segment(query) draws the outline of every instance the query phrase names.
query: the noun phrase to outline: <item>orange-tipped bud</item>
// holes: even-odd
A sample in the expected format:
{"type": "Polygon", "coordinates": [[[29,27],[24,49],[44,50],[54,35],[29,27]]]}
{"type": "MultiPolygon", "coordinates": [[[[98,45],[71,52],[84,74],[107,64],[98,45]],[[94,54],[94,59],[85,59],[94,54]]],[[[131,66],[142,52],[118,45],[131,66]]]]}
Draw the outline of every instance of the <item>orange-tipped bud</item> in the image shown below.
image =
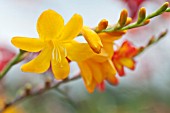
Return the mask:
{"type": "Polygon", "coordinates": [[[121,11],[120,17],[118,22],[120,27],[123,27],[126,23],[128,15],[128,11],[125,9],[121,11]]]}
{"type": "Polygon", "coordinates": [[[146,20],[143,24],[144,25],[146,25],[150,23],[150,19],[146,20]]]}
{"type": "Polygon", "coordinates": [[[102,19],[99,23],[96,29],[96,31],[101,31],[107,28],[108,24],[108,21],[106,19],[102,19]]]}
{"type": "Polygon", "coordinates": [[[137,23],[139,24],[145,19],[146,15],[146,10],[143,6],[142,8],[140,8],[138,16],[138,20],[137,23]]]}

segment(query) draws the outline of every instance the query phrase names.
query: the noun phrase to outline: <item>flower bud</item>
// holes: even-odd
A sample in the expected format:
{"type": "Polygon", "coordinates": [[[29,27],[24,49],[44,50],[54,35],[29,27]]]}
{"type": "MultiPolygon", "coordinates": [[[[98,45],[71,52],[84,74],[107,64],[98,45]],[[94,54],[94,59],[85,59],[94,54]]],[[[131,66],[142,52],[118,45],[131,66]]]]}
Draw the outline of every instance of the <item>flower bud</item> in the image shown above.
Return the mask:
{"type": "Polygon", "coordinates": [[[150,23],[150,19],[146,20],[143,24],[144,25],[146,25],[150,23]]]}
{"type": "Polygon", "coordinates": [[[99,36],[98,35],[98,34],[89,28],[85,26],[84,28],[83,26],[82,33],[84,37],[88,43],[89,45],[95,53],[100,53],[101,51],[101,49],[103,46],[99,36]]]}
{"type": "Polygon", "coordinates": [[[125,26],[130,24],[132,22],[132,18],[128,17],[127,18],[125,26]]]}
{"type": "Polygon", "coordinates": [[[168,1],[167,3],[166,1],[159,9],[152,14],[148,15],[147,18],[147,19],[154,18],[152,17],[157,16],[166,11],[169,5],[168,1]]]}
{"type": "Polygon", "coordinates": [[[146,14],[146,10],[143,6],[142,8],[140,8],[138,16],[138,20],[137,22],[139,25],[142,21],[143,23],[144,18],[145,20],[146,14]]]}
{"type": "Polygon", "coordinates": [[[122,10],[122,11],[120,15],[119,21],[118,22],[120,27],[122,27],[126,24],[128,13],[126,9],[122,10]]]}
{"type": "Polygon", "coordinates": [[[157,10],[157,13],[161,14],[163,12],[168,8],[169,4],[170,3],[166,2],[157,10]]]}
{"type": "Polygon", "coordinates": [[[102,19],[99,23],[96,29],[96,31],[101,31],[107,28],[108,24],[108,21],[106,19],[102,19]]]}

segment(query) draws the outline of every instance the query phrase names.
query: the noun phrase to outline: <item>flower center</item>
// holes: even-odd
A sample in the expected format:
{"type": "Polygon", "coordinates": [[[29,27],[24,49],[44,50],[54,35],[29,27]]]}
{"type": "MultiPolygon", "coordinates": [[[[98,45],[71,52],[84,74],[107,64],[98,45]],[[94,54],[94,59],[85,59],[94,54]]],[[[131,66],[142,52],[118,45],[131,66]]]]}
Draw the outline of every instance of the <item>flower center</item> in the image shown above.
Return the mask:
{"type": "Polygon", "coordinates": [[[62,44],[62,43],[55,41],[57,40],[52,40],[53,48],[52,55],[52,59],[56,61],[56,66],[59,67],[63,67],[62,63],[63,59],[65,60],[66,55],[67,57],[67,53],[66,49],[62,44]]]}

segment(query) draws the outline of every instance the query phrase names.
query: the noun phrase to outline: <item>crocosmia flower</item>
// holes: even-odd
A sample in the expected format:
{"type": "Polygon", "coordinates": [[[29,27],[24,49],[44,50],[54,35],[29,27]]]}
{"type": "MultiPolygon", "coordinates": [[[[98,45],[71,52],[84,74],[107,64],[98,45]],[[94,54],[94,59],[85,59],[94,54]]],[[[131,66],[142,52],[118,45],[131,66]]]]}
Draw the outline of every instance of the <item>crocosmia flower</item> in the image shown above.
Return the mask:
{"type": "MultiPolygon", "coordinates": [[[[82,77],[83,77],[85,84],[86,87],[89,93],[92,93],[96,87],[97,86],[100,84],[102,84],[104,80],[108,81],[109,83],[113,85],[117,85],[118,84],[118,80],[115,75],[116,75],[116,71],[114,66],[111,60],[111,58],[114,52],[113,47],[113,41],[120,38],[125,32],[123,32],[125,31],[121,32],[103,33],[99,33],[98,35],[100,38],[103,45],[103,47],[100,54],[97,54],[89,55],[90,57],[82,61],[78,62],[78,64],[80,68],[82,77]]],[[[90,29],[88,30],[84,30],[83,33],[84,34],[88,33],[87,34],[88,38],[92,40],[94,35],[89,35],[92,33],[90,32],[89,34],[90,29]]],[[[93,41],[90,42],[93,43],[93,41]]],[[[94,43],[96,43],[95,40],[94,43]]]]}
{"type": "Polygon", "coordinates": [[[81,62],[78,62],[78,64],[80,68],[82,77],[83,77],[85,84],[86,87],[89,93],[92,93],[98,84],[100,84],[104,81],[102,80],[106,80],[113,85],[115,85],[119,82],[118,81],[115,75],[116,73],[116,71],[112,63],[111,64],[111,60],[109,60],[107,56],[101,56],[103,55],[99,56],[101,55],[98,56],[96,55],[88,59],[81,62]]]}
{"type": "Polygon", "coordinates": [[[7,64],[15,55],[16,54],[12,51],[6,48],[2,47],[0,47],[0,71],[4,68],[5,64],[6,66],[7,64]]]}
{"type": "Polygon", "coordinates": [[[12,38],[12,43],[17,47],[23,50],[30,52],[40,52],[38,56],[36,58],[25,64],[21,67],[21,70],[25,72],[43,73],[44,72],[49,68],[51,63],[52,71],[56,79],[63,79],[67,77],[70,69],[69,64],[66,58],[67,57],[69,57],[75,59],[80,59],[78,56],[74,56],[74,53],[71,53],[79,49],[81,44],[75,43],[74,43],[73,39],[79,34],[81,30],[83,25],[83,21],[82,17],[78,14],[74,14],[67,24],[64,27],[64,21],[61,15],[54,11],[49,9],[49,10],[44,11],[40,16],[37,22],[37,29],[39,36],[39,38],[30,38],[17,36],[12,38]],[[67,51],[70,50],[72,51],[67,51]]]}
{"type": "Polygon", "coordinates": [[[135,68],[135,63],[134,56],[136,56],[138,52],[138,49],[133,46],[129,41],[125,41],[119,49],[115,51],[113,57],[112,56],[112,61],[119,75],[122,76],[125,74],[124,69],[124,67],[126,67],[132,70],[136,69],[135,68]]]}

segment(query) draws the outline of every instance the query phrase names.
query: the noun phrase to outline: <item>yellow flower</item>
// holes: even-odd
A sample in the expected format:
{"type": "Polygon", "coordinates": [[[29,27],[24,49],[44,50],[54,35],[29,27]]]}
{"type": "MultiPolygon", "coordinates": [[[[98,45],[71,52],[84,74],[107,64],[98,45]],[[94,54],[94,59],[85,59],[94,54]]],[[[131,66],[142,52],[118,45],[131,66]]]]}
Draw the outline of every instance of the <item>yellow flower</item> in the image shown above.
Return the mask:
{"type": "MultiPolygon", "coordinates": [[[[80,68],[82,77],[83,77],[85,83],[86,89],[87,87],[88,92],[92,93],[97,85],[98,84],[102,83],[105,79],[106,80],[110,83],[114,85],[118,84],[118,80],[115,75],[116,75],[116,71],[114,66],[111,60],[112,56],[114,52],[113,47],[113,41],[119,39],[124,33],[125,35],[125,31],[120,32],[104,33],[99,33],[98,35],[100,38],[103,45],[103,49],[101,49],[101,53],[99,54],[94,54],[92,55],[88,58],[82,61],[78,62],[78,64],[80,68]]],[[[90,34],[87,32],[91,30],[90,29],[84,31],[84,34],[90,34]]],[[[89,38],[93,39],[93,35],[88,35],[89,37],[87,38],[91,39],[89,38]]],[[[91,42],[93,42],[92,40],[91,42]]]]}
{"type": "Polygon", "coordinates": [[[77,14],[74,14],[73,16],[65,26],[64,25],[64,21],[61,15],[60,15],[56,12],[52,10],[45,10],[40,16],[37,22],[37,29],[39,36],[39,38],[33,38],[21,37],[17,36],[12,38],[12,43],[17,47],[23,50],[31,52],[39,52],[40,50],[40,53],[36,58],[25,64],[21,67],[22,71],[27,72],[41,73],[45,72],[49,68],[51,63],[53,73],[56,79],[63,79],[67,77],[69,73],[70,68],[67,60],[66,57],[69,57],[75,59],[82,59],[77,56],[74,56],[74,53],[71,52],[79,51],[78,48],[84,48],[84,46],[78,43],[74,43],[73,39],[79,34],[82,28],[83,24],[83,20],[81,16],[77,14]]]}
{"type": "Polygon", "coordinates": [[[105,80],[106,80],[113,85],[115,85],[119,82],[118,81],[115,75],[116,73],[116,71],[110,59],[109,60],[107,56],[106,56],[102,58],[99,58],[103,55],[99,56],[94,56],[81,62],[78,62],[78,64],[81,70],[81,74],[84,80],[85,84],[86,87],[89,93],[92,93],[96,87],[96,85],[102,83],[104,79],[105,80]]]}

